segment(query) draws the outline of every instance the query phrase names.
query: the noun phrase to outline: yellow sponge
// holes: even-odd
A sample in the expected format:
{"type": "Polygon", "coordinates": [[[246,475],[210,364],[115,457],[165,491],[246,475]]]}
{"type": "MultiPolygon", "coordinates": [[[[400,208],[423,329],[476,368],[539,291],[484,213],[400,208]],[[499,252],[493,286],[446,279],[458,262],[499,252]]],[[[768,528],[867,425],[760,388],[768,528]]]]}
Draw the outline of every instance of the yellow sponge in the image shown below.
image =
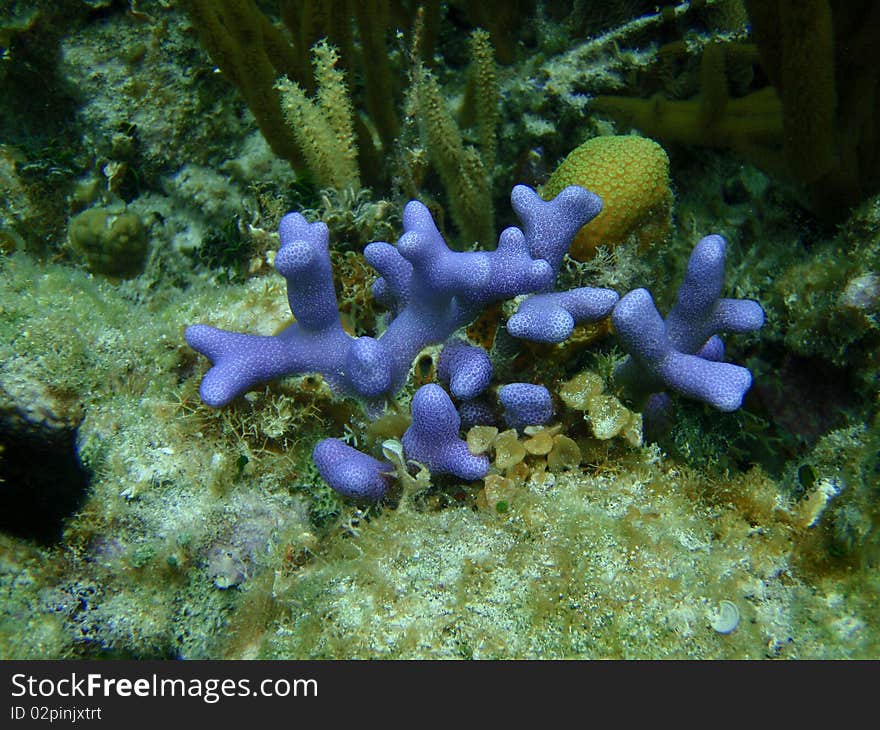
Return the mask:
{"type": "Polygon", "coordinates": [[[598,245],[612,247],[628,240],[636,240],[643,248],[668,237],[671,225],[672,196],[669,179],[669,160],[663,148],[651,139],[629,135],[625,136],[601,136],[588,140],[570,153],[555,171],[541,191],[542,196],[549,201],[568,185],[579,185],[599,195],[603,202],[603,210],[597,217],[578,232],[569,251],[574,258],[584,261],[593,257],[598,245]]]}

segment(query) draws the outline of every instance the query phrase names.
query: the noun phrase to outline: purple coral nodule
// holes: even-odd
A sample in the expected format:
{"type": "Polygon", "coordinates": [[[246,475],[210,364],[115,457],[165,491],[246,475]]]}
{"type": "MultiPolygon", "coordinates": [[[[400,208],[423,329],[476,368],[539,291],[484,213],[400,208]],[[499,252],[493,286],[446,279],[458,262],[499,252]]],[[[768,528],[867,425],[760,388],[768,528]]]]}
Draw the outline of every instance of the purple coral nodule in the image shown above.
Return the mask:
{"type": "Polygon", "coordinates": [[[489,356],[482,348],[472,345],[458,338],[452,338],[445,343],[438,360],[437,374],[441,382],[449,383],[452,395],[462,400],[472,400],[487,388],[493,375],[493,368],[489,356]]]}
{"type": "Polygon", "coordinates": [[[562,292],[552,292],[532,295],[524,300],[517,311],[507,322],[506,330],[515,337],[539,342],[560,343],[570,337],[576,324],[599,321],[610,314],[619,298],[616,292],[608,289],[582,287],[562,292]]]}
{"type": "Polygon", "coordinates": [[[381,500],[390,486],[394,468],[390,462],[383,462],[361,452],[336,438],[328,438],[318,442],[313,451],[313,460],[321,477],[337,492],[354,500],[375,502],[381,500]]]}
{"type": "Polygon", "coordinates": [[[412,423],[401,438],[406,458],[423,464],[434,474],[451,474],[463,480],[470,481],[481,478],[488,473],[489,463],[487,456],[471,454],[466,443],[459,435],[461,419],[448,394],[438,384],[427,384],[419,388],[412,400],[412,423]]]}
{"type": "Polygon", "coordinates": [[[544,386],[526,383],[512,383],[502,386],[499,390],[499,398],[504,408],[504,419],[511,428],[523,429],[527,426],[542,425],[549,421],[553,414],[553,405],[549,391],[544,386]]]}

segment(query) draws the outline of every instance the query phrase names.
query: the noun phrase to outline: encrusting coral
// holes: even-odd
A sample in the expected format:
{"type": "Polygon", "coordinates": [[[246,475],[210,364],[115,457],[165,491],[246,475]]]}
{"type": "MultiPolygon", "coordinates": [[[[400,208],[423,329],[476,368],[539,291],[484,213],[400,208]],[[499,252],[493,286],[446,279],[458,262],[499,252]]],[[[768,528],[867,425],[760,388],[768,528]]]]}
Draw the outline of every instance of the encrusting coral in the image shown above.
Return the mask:
{"type": "Polygon", "coordinates": [[[625,407],[616,396],[605,392],[605,385],[602,377],[593,371],[585,370],[562,384],[558,394],[568,408],[583,412],[585,420],[589,422],[592,433],[596,438],[603,441],[619,436],[634,447],[641,445],[643,440],[642,415],[625,407]]]}
{"type": "Polygon", "coordinates": [[[68,234],[70,244],[76,253],[83,258],[88,269],[94,273],[111,277],[129,278],[140,274],[143,270],[149,250],[148,236],[140,216],[130,211],[115,211],[107,208],[93,207],[70,219],[68,234]]]}

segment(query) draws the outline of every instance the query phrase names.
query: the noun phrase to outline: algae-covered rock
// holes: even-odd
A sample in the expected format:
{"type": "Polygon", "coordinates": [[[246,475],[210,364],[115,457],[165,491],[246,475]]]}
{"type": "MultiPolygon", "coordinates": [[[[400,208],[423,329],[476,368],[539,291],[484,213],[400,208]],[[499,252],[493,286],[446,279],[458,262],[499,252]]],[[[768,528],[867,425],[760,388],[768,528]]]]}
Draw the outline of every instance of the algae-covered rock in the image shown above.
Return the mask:
{"type": "Polygon", "coordinates": [[[139,216],[132,212],[117,213],[105,208],[91,208],[73,217],[70,222],[68,232],[69,240],[73,248],[82,258],[88,269],[93,273],[111,277],[130,278],[138,275],[143,271],[149,247],[145,228],[139,216]]]}

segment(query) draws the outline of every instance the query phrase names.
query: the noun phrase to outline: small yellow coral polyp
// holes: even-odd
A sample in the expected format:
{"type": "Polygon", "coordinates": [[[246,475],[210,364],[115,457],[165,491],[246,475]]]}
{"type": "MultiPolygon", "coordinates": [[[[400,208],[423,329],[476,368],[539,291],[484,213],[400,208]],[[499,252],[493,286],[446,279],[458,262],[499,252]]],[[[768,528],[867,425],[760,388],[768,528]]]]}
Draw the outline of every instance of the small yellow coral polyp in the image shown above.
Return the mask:
{"type": "Polygon", "coordinates": [[[601,245],[612,247],[629,240],[635,240],[643,248],[668,237],[671,224],[672,195],[669,178],[669,160],[663,148],[653,140],[635,135],[621,136],[601,136],[588,140],[570,153],[554,172],[541,192],[545,200],[551,199],[567,186],[579,185],[599,195],[603,202],[603,211],[576,234],[569,252],[576,259],[586,261],[594,256],[596,248],[601,245]]]}

